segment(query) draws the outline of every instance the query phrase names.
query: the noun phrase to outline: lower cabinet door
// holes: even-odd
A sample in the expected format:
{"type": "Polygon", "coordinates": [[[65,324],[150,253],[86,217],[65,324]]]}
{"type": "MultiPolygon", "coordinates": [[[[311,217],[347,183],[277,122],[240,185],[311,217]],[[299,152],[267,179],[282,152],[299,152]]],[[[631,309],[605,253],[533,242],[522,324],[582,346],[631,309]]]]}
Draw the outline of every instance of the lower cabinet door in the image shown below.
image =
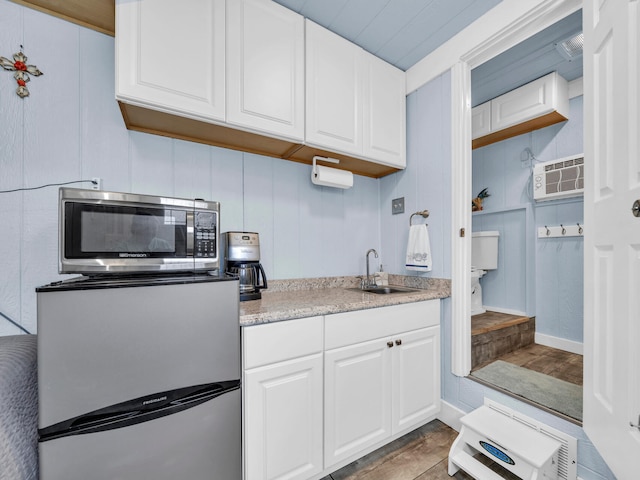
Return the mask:
{"type": "Polygon", "coordinates": [[[244,390],[245,400],[244,436],[245,454],[245,480],[289,480],[306,479],[322,471],[322,420],[323,416],[322,397],[322,353],[249,370],[245,374],[244,390]]]}
{"type": "Polygon", "coordinates": [[[390,357],[392,349],[387,345],[388,341],[380,339],[325,351],[325,469],[330,466],[362,450],[383,440],[391,435],[391,364],[390,357]]]}
{"type": "Polygon", "coordinates": [[[404,333],[394,336],[394,344],[392,361],[393,393],[393,434],[409,430],[422,421],[438,413],[440,409],[440,343],[439,326],[404,333]]]}

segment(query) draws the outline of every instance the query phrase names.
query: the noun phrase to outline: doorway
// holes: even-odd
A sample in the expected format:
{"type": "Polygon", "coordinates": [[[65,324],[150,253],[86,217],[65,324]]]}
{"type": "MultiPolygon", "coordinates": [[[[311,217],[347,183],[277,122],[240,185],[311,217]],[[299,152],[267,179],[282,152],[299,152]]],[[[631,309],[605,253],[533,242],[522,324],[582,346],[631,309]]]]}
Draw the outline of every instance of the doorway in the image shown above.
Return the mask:
{"type": "MultiPolygon", "coordinates": [[[[469,233],[473,229],[470,209],[472,194],[472,178],[473,174],[471,144],[470,117],[472,68],[476,68],[503,52],[505,46],[510,47],[529,37],[534,36],[541,31],[579,10],[579,5],[571,5],[549,2],[543,8],[544,12],[538,11],[521,18],[513,27],[505,29],[499,37],[495,37],[461,57],[461,61],[452,67],[452,97],[465,99],[461,103],[454,105],[452,123],[452,145],[453,153],[452,174],[454,183],[452,204],[453,216],[453,224],[460,227],[460,234],[453,237],[452,293],[452,372],[459,376],[468,376],[471,370],[471,354],[470,287],[471,248],[465,230],[469,233]]],[[[525,282],[525,291],[519,297],[524,305],[516,308],[519,312],[535,316],[535,292],[532,281],[525,282]]],[[[521,156],[523,165],[520,165],[520,151],[516,165],[522,170],[523,179],[529,179],[529,174],[525,165],[529,154],[521,156]]],[[[528,238],[521,247],[527,259],[533,258],[525,253],[535,249],[535,242],[528,238]]],[[[529,224],[533,221],[531,209],[524,210],[525,224],[529,224]]],[[[526,271],[535,272],[535,265],[526,271]]],[[[531,153],[536,154],[531,147],[531,153]]]]}
{"type": "Polygon", "coordinates": [[[498,231],[499,237],[498,268],[485,273],[480,280],[483,304],[489,313],[471,316],[472,352],[472,378],[482,380],[496,387],[577,421],[582,421],[582,405],[583,243],[582,236],[546,237],[537,233],[541,227],[584,225],[582,195],[542,202],[533,199],[533,169],[538,163],[583,154],[582,67],[582,52],[574,49],[569,57],[562,47],[570,40],[575,43],[582,33],[582,13],[578,10],[471,71],[472,107],[476,106],[554,71],[572,85],[569,103],[569,120],[475,149],[472,153],[472,197],[484,192],[483,210],[472,212],[472,232],[498,231]],[[556,367],[564,363],[564,370],[556,367]]]}

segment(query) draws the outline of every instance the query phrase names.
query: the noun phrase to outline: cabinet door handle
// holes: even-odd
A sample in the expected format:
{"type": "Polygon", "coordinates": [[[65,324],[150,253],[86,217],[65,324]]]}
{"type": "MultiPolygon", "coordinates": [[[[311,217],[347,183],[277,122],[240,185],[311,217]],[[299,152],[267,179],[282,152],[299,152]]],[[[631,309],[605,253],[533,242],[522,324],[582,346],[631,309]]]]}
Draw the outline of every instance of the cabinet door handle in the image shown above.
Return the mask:
{"type": "Polygon", "coordinates": [[[388,348],[392,348],[394,344],[392,343],[394,342],[391,341],[387,342],[387,344],[388,348]]]}
{"type": "Polygon", "coordinates": [[[396,341],[395,339],[395,344],[399,346],[402,344],[402,340],[401,339],[397,339],[396,341]]]}

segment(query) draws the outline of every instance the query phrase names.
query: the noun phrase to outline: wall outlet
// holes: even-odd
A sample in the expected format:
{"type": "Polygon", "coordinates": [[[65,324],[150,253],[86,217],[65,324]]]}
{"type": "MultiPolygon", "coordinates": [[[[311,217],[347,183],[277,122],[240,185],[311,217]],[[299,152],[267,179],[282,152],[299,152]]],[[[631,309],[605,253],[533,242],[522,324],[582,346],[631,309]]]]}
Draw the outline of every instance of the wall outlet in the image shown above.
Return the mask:
{"type": "Polygon", "coordinates": [[[400,197],[392,200],[392,214],[399,214],[404,213],[404,197],[400,197]]]}
{"type": "Polygon", "coordinates": [[[93,177],[91,180],[92,184],[91,185],[91,189],[96,190],[102,190],[102,179],[98,177],[93,177]]]}

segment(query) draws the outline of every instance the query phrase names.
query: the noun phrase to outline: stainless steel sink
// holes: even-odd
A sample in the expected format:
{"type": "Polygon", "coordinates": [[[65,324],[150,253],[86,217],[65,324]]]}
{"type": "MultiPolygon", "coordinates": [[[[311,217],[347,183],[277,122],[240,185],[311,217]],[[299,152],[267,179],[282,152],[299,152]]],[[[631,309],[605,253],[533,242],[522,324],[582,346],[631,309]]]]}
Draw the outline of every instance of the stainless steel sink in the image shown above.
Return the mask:
{"type": "Polygon", "coordinates": [[[375,286],[377,287],[357,288],[349,288],[348,290],[368,293],[379,294],[389,294],[406,293],[419,292],[419,289],[414,289],[405,287],[395,286],[375,286]]]}

